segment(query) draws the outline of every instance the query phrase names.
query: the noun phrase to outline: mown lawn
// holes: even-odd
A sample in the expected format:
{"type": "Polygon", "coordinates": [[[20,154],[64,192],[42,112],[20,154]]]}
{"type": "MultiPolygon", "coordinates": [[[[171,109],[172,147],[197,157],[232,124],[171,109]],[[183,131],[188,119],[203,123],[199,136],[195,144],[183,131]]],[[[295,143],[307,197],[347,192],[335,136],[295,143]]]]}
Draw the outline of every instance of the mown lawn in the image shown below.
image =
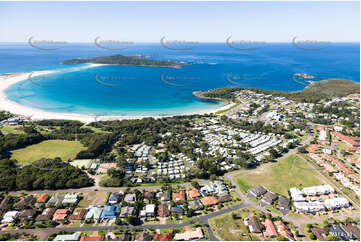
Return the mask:
{"type": "Polygon", "coordinates": [[[47,140],[49,141],[44,141],[38,144],[32,145],[22,149],[13,150],[12,153],[11,159],[16,159],[19,163],[23,165],[28,163],[33,162],[42,158],[53,158],[60,157],[63,161],[67,161],[69,159],[74,159],[77,153],[81,151],[87,149],[78,141],[54,140],[47,140]]]}
{"type": "Polygon", "coordinates": [[[243,192],[247,192],[251,188],[258,185],[262,185],[267,188],[271,191],[277,193],[288,196],[288,190],[292,187],[303,187],[319,185],[323,184],[319,177],[318,173],[314,170],[310,170],[311,166],[305,161],[297,155],[292,155],[270,166],[267,170],[258,170],[260,169],[251,170],[248,172],[237,176],[237,182],[240,188],[243,192]]]}

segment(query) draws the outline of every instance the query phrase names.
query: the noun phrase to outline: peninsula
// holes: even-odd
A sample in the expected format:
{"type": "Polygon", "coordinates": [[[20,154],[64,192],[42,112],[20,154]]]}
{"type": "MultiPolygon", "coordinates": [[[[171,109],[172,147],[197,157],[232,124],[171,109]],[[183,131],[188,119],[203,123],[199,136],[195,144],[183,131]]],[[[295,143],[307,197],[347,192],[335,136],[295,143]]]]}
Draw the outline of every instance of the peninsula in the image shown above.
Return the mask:
{"type": "Polygon", "coordinates": [[[188,64],[181,62],[176,62],[160,60],[152,60],[146,59],[142,56],[131,56],[117,55],[113,55],[111,56],[100,56],[92,58],[81,58],[66,60],[61,63],[62,64],[83,64],[87,63],[92,64],[118,65],[128,65],[141,66],[164,67],[169,67],[178,68],[188,64]]]}

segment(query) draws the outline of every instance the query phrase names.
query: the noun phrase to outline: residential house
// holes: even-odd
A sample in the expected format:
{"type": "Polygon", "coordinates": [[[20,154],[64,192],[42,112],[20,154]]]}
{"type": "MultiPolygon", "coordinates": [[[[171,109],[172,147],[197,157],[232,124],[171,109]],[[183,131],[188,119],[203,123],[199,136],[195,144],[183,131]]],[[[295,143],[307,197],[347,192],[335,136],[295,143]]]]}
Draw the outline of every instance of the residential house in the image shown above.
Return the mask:
{"type": "Polygon", "coordinates": [[[159,217],[168,217],[170,216],[169,205],[167,204],[160,204],[158,207],[157,213],[159,217]]]}
{"type": "Polygon", "coordinates": [[[146,231],[145,233],[144,231],[140,233],[136,235],[136,236],[134,240],[135,241],[150,241],[152,240],[152,236],[150,236],[146,231]]]}
{"type": "Polygon", "coordinates": [[[18,217],[19,213],[18,211],[10,211],[6,212],[1,221],[1,223],[11,223],[15,220],[14,219],[18,217]]]}
{"type": "Polygon", "coordinates": [[[91,206],[89,208],[88,206],[88,211],[85,217],[86,221],[88,219],[94,219],[92,220],[97,221],[99,220],[102,213],[102,209],[103,210],[101,207],[91,206]]]}
{"type": "Polygon", "coordinates": [[[26,209],[21,212],[20,213],[18,217],[19,217],[21,223],[23,223],[30,220],[34,218],[36,214],[36,210],[34,209],[26,209]]]}
{"type": "Polygon", "coordinates": [[[69,209],[57,209],[54,214],[53,216],[53,220],[56,221],[62,221],[66,219],[70,215],[72,211],[69,209]]]}
{"type": "Polygon", "coordinates": [[[156,233],[153,238],[153,241],[172,241],[172,233],[162,234],[160,234],[156,233]]]}
{"type": "MultiPolygon", "coordinates": [[[[181,217],[184,213],[185,212],[183,208],[181,207],[172,207],[171,209],[171,213],[177,216],[177,217],[181,217]]],[[[158,213],[159,215],[159,211],[158,209],[158,213]]]]}
{"type": "Polygon", "coordinates": [[[265,228],[265,232],[264,230],[263,234],[266,238],[267,237],[271,237],[271,238],[279,236],[278,235],[278,234],[275,227],[274,226],[273,222],[271,222],[273,221],[267,218],[262,224],[263,224],[265,228]]]}
{"type": "Polygon", "coordinates": [[[200,190],[200,194],[201,192],[202,196],[206,196],[208,194],[212,194],[216,192],[214,186],[212,185],[207,185],[203,186],[200,190]]]}
{"type": "Polygon", "coordinates": [[[279,234],[285,238],[286,238],[291,241],[295,241],[295,239],[289,227],[286,225],[280,220],[276,221],[274,223],[276,227],[279,234]]]}
{"type": "Polygon", "coordinates": [[[247,197],[251,198],[255,198],[263,195],[267,192],[267,188],[266,190],[263,186],[258,186],[256,187],[255,187],[247,192],[247,197]]]}
{"type": "Polygon", "coordinates": [[[46,208],[43,212],[43,213],[37,216],[36,220],[39,221],[48,221],[52,219],[54,212],[55,214],[56,208],[46,208]]]}
{"type": "Polygon", "coordinates": [[[100,218],[103,220],[110,219],[114,219],[118,216],[117,215],[119,212],[120,207],[117,205],[105,205],[101,215],[100,218]]]}
{"type": "Polygon", "coordinates": [[[80,200],[78,195],[77,193],[71,194],[72,193],[67,193],[64,197],[63,201],[62,202],[63,205],[68,206],[75,204],[80,200]]]}
{"type": "Polygon", "coordinates": [[[110,239],[108,236],[106,240],[122,241],[131,241],[131,234],[127,233],[124,233],[119,235],[113,239],[110,239]]]}
{"type": "Polygon", "coordinates": [[[171,191],[168,190],[163,192],[158,192],[156,197],[159,199],[161,200],[159,201],[170,201],[171,199],[171,191]]]}
{"type": "Polygon", "coordinates": [[[203,238],[204,237],[202,229],[199,227],[198,226],[195,230],[191,230],[187,225],[185,228],[185,232],[181,233],[176,233],[173,239],[175,241],[183,241],[198,240],[203,238]]]}
{"type": "Polygon", "coordinates": [[[131,204],[136,202],[136,194],[134,193],[129,193],[125,195],[124,201],[128,203],[132,203],[131,204]]]}
{"type": "Polygon", "coordinates": [[[248,226],[250,232],[253,233],[260,233],[262,232],[262,228],[263,228],[256,217],[254,216],[249,216],[244,219],[244,223],[247,227],[248,226]]]}
{"type": "Polygon", "coordinates": [[[312,226],[311,231],[319,241],[328,241],[328,230],[324,228],[313,227],[312,226]]]}
{"type": "Polygon", "coordinates": [[[347,232],[349,237],[353,240],[361,241],[360,240],[360,229],[356,226],[352,224],[348,223],[350,224],[342,225],[341,224],[342,229],[347,232]]]}
{"type": "Polygon", "coordinates": [[[120,213],[120,217],[123,218],[128,217],[133,215],[134,211],[134,207],[126,206],[124,207],[122,207],[120,213]]]}
{"type": "Polygon", "coordinates": [[[147,204],[145,208],[145,216],[148,217],[154,217],[155,215],[155,205],[153,204],[147,204]]]}
{"type": "Polygon", "coordinates": [[[351,240],[351,239],[348,233],[342,228],[340,224],[332,224],[329,229],[329,233],[333,236],[337,237],[340,241],[347,241],[351,240]]]}
{"type": "Polygon", "coordinates": [[[218,202],[222,203],[229,202],[232,200],[231,196],[227,195],[219,197],[218,198],[218,202]]]}
{"type": "Polygon", "coordinates": [[[193,199],[194,198],[200,197],[201,195],[198,189],[196,188],[192,188],[192,189],[187,191],[188,198],[189,197],[193,199]]]}
{"type": "Polygon", "coordinates": [[[206,206],[212,206],[218,204],[218,202],[219,202],[217,198],[213,196],[206,196],[208,197],[204,197],[200,199],[203,205],[206,206]]]}
{"type": "Polygon", "coordinates": [[[217,180],[213,182],[215,189],[216,194],[217,192],[217,196],[222,197],[220,196],[225,196],[229,195],[228,189],[227,188],[223,181],[222,181],[217,180]]]}
{"type": "Polygon", "coordinates": [[[150,192],[146,191],[148,192],[144,192],[144,199],[147,199],[149,201],[153,200],[155,197],[155,193],[154,192],[150,192]]]}
{"type": "Polygon", "coordinates": [[[273,204],[275,200],[276,201],[278,199],[278,195],[277,195],[273,193],[268,191],[263,197],[260,204],[262,205],[260,206],[269,206],[273,204]]]}
{"type": "Polygon", "coordinates": [[[73,222],[76,221],[80,221],[84,220],[86,213],[87,213],[87,209],[76,209],[73,213],[73,214],[69,216],[68,220],[73,222]]]}
{"type": "Polygon", "coordinates": [[[10,208],[14,200],[13,197],[9,196],[7,196],[1,201],[0,206],[0,213],[10,208]]]}
{"type": "Polygon", "coordinates": [[[46,207],[57,207],[63,204],[62,203],[62,202],[64,198],[64,196],[57,194],[54,195],[50,198],[46,204],[46,207]]]}
{"type": "Polygon", "coordinates": [[[193,210],[194,211],[202,210],[204,206],[203,205],[199,200],[191,200],[193,201],[189,201],[188,204],[188,208],[193,210]]]}
{"type": "Polygon", "coordinates": [[[29,207],[35,204],[36,200],[36,198],[35,198],[31,195],[26,197],[20,198],[22,199],[13,206],[16,208],[18,208],[29,207]]]}
{"type": "Polygon", "coordinates": [[[184,201],[186,200],[185,193],[185,192],[186,191],[182,190],[178,193],[173,193],[173,200],[178,201],[184,201]]]}
{"type": "Polygon", "coordinates": [[[103,235],[90,235],[92,236],[83,235],[82,237],[81,235],[80,241],[103,241],[105,240],[105,236],[103,235]]]}
{"type": "Polygon", "coordinates": [[[123,194],[121,193],[111,193],[109,197],[108,202],[110,204],[116,204],[120,202],[122,198],[123,194]]]}
{"type": "Polygon", "coordinates": [[[36,203],[40,204],[42,203],[46,203],[48,200],[50,196],[48,195],[50,194],[45,193],[40,195],[39,195],[36,200],[36,203]]]}
{"type": "Polygon", "coordinates": [[[291,208],[290,200],[287,198],[283,196],[279,196],[278,198],[278,202],[277,207],[282,210],[290,210],[291,208]]]}
{"type": "Polygon", "coordinates": [[[58,235],[56,236],[53,241],[78,241],[80,238],[81,234],[80,232],[76,232],[72,234],[68,234],[58,235]]]}

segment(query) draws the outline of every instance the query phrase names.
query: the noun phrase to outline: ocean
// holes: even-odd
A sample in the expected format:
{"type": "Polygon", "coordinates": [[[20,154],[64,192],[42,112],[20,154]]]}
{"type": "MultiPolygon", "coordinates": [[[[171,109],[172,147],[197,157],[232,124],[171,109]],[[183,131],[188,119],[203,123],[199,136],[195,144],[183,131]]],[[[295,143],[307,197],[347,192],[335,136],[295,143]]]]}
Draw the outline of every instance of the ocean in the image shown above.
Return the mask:
{"type": "Polygon", "coordinates": [[[299,48],[291,43],[267,43],[255,49],[240,49],[232,48],[224,43],[197,44],[186,50],[178,50],[166,48],[159,44],[135,44],[124,50],[108,50],[100,48],[93,44],[68,44],[57,50],[42,50],[32,47],[25,43],[0,43],[0,73],[29,72],[43,70],[54,70],[58,72],[46,76],[32,77],[11,86],[5,92],[9,100],[14,101],[22,105],[54,112],[100,115],[145,116],[156,116],[186,114],[202,110],[212,110],[225,104],[220,102],[201,100],[193,95],[193,91],[206,90],[228,86],[240,86],[260,88],[270,90],[293,91],[301,90],[306,86],[294,81],[294,73],[305,73],[314,76],[314,80],[318,80],[330,78],[339,78],[348,79],[356,82],[360,82],[360,54],[359,43],[331,43],[320,49],[313,49],[299,48]],[[75,65],[63,65],[59,63],[67,59],[114,55],[114,54],[131,55],[142,55],[149,59],[177,61],[189,64],[180,68],[127,66],[119,66],[113,65],[88,68],[87,64],[75,65]]]}

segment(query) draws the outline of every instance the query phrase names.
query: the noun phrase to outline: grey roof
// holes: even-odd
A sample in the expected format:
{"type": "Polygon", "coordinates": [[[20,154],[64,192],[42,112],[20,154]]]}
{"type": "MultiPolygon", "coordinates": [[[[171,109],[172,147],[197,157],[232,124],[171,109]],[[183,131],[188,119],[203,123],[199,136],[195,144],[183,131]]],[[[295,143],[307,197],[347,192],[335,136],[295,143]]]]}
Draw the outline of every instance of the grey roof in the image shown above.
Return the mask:
{"type": "Polygon", "coordinates": [[[279,196],[278,201],[278,206],[281,207],[285,207],[283,208],[288,207],[290,206],[290,200],[288,198],[281,196],[279,196]]]}
{"type": "Polygon", "coordinates": [[[134,203],[136,200],[136,194],[134,193],[128,193],[130,194],[126,194],[124,200],[125,202],[130,203],[134,203]]]}
{"type": "Polygon", "coordinates": [[[111,193],[108,200],[109,203],[117,203],[121,200],[122,196],[122,194],[120,193],[111,193]]]}
{"type": "Polygon", "coordinates": [[[263,186],[257,186],[247,192],[257,197],[262,195],[266,193],[267,192],[267,188],[266,190],[263,186]]]}
{"type": "Polygon", "coordinates": [[[50,198],[46,204],[47,207],[51,207],[61,205],[64,198],[64,196],[62,195],[56,194],[50,198]]]}
{"type": "Polygon", "coordinates": [[[270,203],[272,203],[276,200],[277,200],[278,197],[279,196],[271,192],[268,192],[263,196],[262,201],[270,203]]]}
{"type": "Polygon", "coordinates": [[[127,207],[122,207],[120,213],[120,217],[123,217],[132,216],[134,211],[134,208],[129,206],[125,206],[127,207]]]}
{"type": "Polygon", "coordinates": [[[188,207],[193,210],[199,210],[203,208],[203,207],[202,203],[198,200],[193,200],[188,202],[188,207]]]}

